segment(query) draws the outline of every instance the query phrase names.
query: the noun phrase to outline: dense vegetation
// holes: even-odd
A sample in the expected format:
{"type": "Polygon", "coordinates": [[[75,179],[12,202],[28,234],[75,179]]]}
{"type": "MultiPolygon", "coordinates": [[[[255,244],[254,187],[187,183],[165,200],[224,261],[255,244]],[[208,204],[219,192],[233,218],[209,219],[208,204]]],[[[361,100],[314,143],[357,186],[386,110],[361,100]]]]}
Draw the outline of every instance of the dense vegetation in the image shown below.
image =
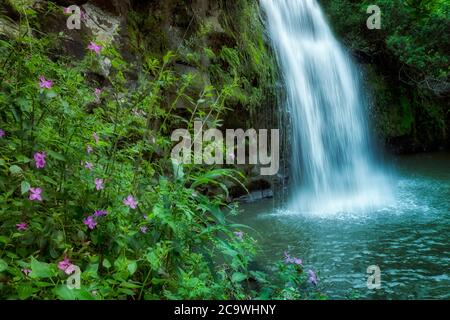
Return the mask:
{"type": "MultiPolygon", "coordinates": [[[[17,299],[247,299],[269,298],[282,299],[323,298],[314,268],[288,252],[280,252],[280,264],[260,267],[254,259],[260,249],[246,227],[232,222],[240,207],[231,201],[230,187],[245,190],[248,168],[183,165],[171,161],[171,133],[176,127],[192,130],[193,120],[202,120],[207,128],[256,127],[277,121],[273,111],[277,88],[275,63],[266,42],[257,1],[253,0],[164,1],[73,1],[78,4],[89,3],[93,16],[100,7],[108,25],[119,27],[110,34],[94,27],[99,21],[87,17],[80,31],[67,29],[65,8],[71,1],[0,0],[0,298],[17,299]],[[66,285],[67,278],[75,273],[78,266],[81,270],[81,288],[71,290],[66,285]]],[[[322,2],[334,28],[361,64],[374,99],[370,112],[380,136],[398,152],[439,148],[448,145],[449,115],[449,5],[447,0],[409,1],[378,0],[376,4],[382,9],[382,30],[368,30],[366,25],[368,1],[332,0],[322,2]]]]}
{"type": "Polygon", "coordinates": [[[448,132],[450,128],[450,115],[448,102],[450,91],[450,50],[450,37],[448,33],[450,26],[450,3],[445,0],[387,0],[373,1],[331,0],[322,2],[331,21],[333,28],[360,63],[364,66],[367,77],[368,89],[372,91],[374,100],[370,114],[376,124],[379,136],[384,138],[387,144],[393,147],[395,151],[404,152],[432,150],[448,146],[448,132]],[[375,3],[381,10],[381,30],[369,30],[366,25],[366,21],[370,14],[366,13],[367,8],[375,3]]]}
{"type": "Polygon", "coordinates": [[[265,88],[272,79],[269,70],[255,66],[268,59],[255,2],[242,1],[234,31],[229,29],[229,46],[220,45],[206,24],[198,22],[176,51],[172,51],[162,31],[151,39],[144,38],[148,28],[156,28],[155,19],[161,18],[157,8],[152,8],[154,14],[143,21],[140,6],[127,12],[128,22],[124,37],[130,41],[100,41],[87,32],[77,39],[81,45],[71,56],[66,31],[58,28],[58,22],[67,19],[62,7],[50,2],[36,4],[32,1],[3,1],[2,34],[0,42],[0,193],[0,297],[4,299],[168,299],[321,298],[316,274],[300,259],[280,251],[279,265],[257,268],[252,262],[258,250],[256,241],[248,235],[246,227],[232,222],[239,209],[227,196],[229,183],[242,184],[245,178],[237,169],[208,166],[181,165],[170,160],[172,128],[192,128],[193,120],[202,119],[208,127],[220,126],[229,109],[240,107],[247,112],[266,99],[265,88]],[[81,289],[68,289],[66,279],[81,269],[81,289]],[[250,17],[255,25],[245,23],[246,29],[237,29],[250,17]],[[198,81],[202,74],[212,75],[209,81],[198,81]],[[206,47],[205,36],[218,46],[206,47]],[[179,72],[181,63],[191,72],[179,72]],[[212,62],[203,64],[205,56],[212,62]]]}

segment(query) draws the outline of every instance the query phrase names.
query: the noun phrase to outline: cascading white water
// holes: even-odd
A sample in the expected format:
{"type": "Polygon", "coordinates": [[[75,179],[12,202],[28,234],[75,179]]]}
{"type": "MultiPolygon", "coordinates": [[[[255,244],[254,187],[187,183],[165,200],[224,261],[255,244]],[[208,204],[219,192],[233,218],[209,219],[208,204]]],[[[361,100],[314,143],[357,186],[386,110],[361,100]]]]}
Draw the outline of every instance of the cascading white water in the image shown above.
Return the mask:
{"type": "Polygon", "coordinates": [[[365,113],[364,94],[355,66],[333,35],[321,9],[315,0],[260,0],[267,18],[267,26],[282,73],[286,91],[285,106],[292,122],[290,139],[291,151],[291,161],[292,195],[290,210],[298,212],[329,213],[351,211],[385,204],[390,198],[389,184],[380,168],[374,159],[365,113]]]}

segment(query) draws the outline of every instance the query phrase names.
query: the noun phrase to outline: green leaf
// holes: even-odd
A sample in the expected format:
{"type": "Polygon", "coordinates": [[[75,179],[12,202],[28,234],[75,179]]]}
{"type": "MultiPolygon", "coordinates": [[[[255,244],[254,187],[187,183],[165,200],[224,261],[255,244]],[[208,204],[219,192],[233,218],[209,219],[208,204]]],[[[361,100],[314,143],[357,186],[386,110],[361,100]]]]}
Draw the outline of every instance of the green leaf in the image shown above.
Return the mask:
{"type": "Polygon", "coordinates": [[[21,111],[26,112],[30,112],[32,108],[31,100],[24,97],[20,97],[15,100],[15,101],[18,106],[19,106],[21,111]]]}
{"type": "Polygon", "coordinates": [[[3,244],[7,244],[9,241],[8,237],[4,236],[0,236],[0,242],[5,243],[3,244]]]}
{"type": "MultiPolygon", "coordinates": [[[[33,282],[34,285],[38,287],[52,287],[55,285],[49,282],[39,281],[36,282],[33,282]]],[[[31,273],[30,276],[31,278],[31,273]]]]}
{"type": "Polygon", "coordinates": [[[61,154],[53,151],[52,150],[48,150],[50,151],[47,151],[48,155],[53,158],[60,161],[66,161],[65,157],[61,154]]]}
{"type": "Polygon", "coordinates": [[[60,299],[65,300],[75,300],[76,298],[75,289],[70,289],[65,285],[61,285],[57,287],[54,290],[55,295],[60,299]]]}
{"type": "Polygon", "coordinates": [[[108,259],[105,258],[103,261],[102,265],[106,268],[109,269],[111,266],[111,264],[108,259]]]}
{"type": "Polygon", "coordinates": [[[0,259],[0,272],[2,272],[6,270],[8,266],[8,264],[2,259],[0,259]]]}
{"type": "Polygon", "coordinates": [[[139,284],[128,282],[124,282],[120,284],[122,285],[121,286],[126,288],[137,289],[143,287],[139,284]]]}
{"type": "Polygon", "coordinates": [[[16,175],[22,173],[23,170],[18,166],[16,165],[12,165],[9,169],[10,173],[16,175]]]}
{"type": "Polygon", "coordinates": [[[31,159],[23,155],[17,155],[16,158],[18,162],[23,163],[27,163],[31,162],[31,159]]]}
{"type": "Polygon", "coordinates": [[[124,256],[120,256],[115,260],[114,265],[117,271],[122,271],[126,269],[128,265],[128,261],[126,257],[124,256]]]}
{"type": "Polygon", "coordinates": [[[31,267],[32,273],[31,271],[30,277],[35,278],[48,278],[53,276],[54,275],[54,271],[52,269],[50,264],[42,262],[40,262],[34,258],[33,257],[31,263],[31,267]]]}
{"type": "Polygon", "coordinates": [[[240,282],[246,279],[248,277],[244,274],[239,272],[235,272],[234,274],[233,272],[232,278],[232,282],[240,282]]]}
{"type": "Polygon", "coordinates": [[[28,192],[31,186],[29,185],[31,184],[26,181],[22,181],[21,186],[21,193],[22,195],[28,192]]]}
{"type": "Polygon", "coordinates": [[[19,299],[23,300],[27,299],[32,296],[36,289],[35,289],[29,284],[21,284],[17,289],[17,294],[18,292],[19,299]]]}
{"type": "Polygon", "coordinates": [[[55,91],[51,90],[47,91],[45,95],[46,95],[46,98],[51,99],[57,96],[57,93],[55,91]]]}
{"type": "Polygon", "coordinates": [[[47,176],[43,176],[42,179],[45,181],[50,183],[54,185],[58,185],[58,183],[54,180],[51,178],[47,176]]]}
{"type": "Polygon", "coordinates": [[[130,261],[127,267],[127,269],[130,275],[132,275],[136,272],[137,268],[137,263],[134,259],[133,261],[130,261]]]}

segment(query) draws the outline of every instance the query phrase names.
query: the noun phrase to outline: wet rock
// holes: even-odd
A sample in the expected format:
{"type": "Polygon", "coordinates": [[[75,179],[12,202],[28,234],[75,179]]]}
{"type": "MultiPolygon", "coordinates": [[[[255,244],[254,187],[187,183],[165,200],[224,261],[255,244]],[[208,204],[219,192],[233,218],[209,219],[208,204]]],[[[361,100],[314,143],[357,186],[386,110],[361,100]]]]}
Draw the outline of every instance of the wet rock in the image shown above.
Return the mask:
{"type": "Polygon", "coordinates": [[[242,196],[236,199],[239,201],[245,203],[249,203],[264,200],[262,199],[273,198],[273,190],[271,189],[266,189],[264,190],[259,190],[251,192],[247,195],[242,196]]]}
{"type": "Polygon", "coordinates": [[[118,31],[121,24],[121,18],[89,3],[82,6],[82,7],[86,14],[86,18],[84,20],[84,24],[87,29],[94,35],[96,41],[101,42],[105,44],[110,44],[118,34],[118,31]]]}

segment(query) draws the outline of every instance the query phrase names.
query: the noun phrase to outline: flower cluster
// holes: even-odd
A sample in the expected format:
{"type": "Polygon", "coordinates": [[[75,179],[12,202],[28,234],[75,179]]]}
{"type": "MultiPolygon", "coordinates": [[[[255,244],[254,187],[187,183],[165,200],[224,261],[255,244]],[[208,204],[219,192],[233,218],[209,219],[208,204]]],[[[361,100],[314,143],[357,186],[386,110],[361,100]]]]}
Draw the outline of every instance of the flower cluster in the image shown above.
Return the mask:
{"type": "MultiPolygon", "coordinates": [[[[292,264],[303,268],[303,262],[300,258],[292,257],[286,250],[284,253],[284,262],[287,264],[292,264]]],[[[318,282],[318,278],[316,274],[313,270],[309,269],[308,272],[308,282],[317,286],[318,282]]]]}
{"type": "Polygon", "coordinates": [[[301,266],[303,266],[303,263],[301,259],[299,258],[291,257],[289,253],[285,251],[284,253],[285,259],[286,260],[284,260],[286,264],[293,264],[301,266]]]}
{"type": "Polygon", "coordinates": [[[68,258],[66,256],[63,260],[58,263],[58,268],[63,271],[67,274],[69,275],[76,271],[75,270],[76,266],[72,264],[68,258]]]}

